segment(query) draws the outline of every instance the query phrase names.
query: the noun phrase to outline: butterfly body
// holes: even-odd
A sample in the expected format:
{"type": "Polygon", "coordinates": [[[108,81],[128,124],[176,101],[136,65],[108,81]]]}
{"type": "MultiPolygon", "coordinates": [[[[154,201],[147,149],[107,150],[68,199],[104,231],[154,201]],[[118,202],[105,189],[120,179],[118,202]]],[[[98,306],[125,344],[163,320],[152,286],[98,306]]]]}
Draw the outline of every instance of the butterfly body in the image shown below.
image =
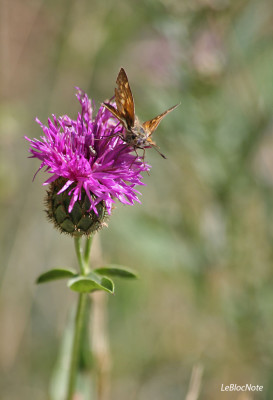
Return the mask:
{"type": "Polygon", "coordinates": [[[142,124],[139,120],[135,113],[134,101],[127,76],[124,69],[121,68],[116,81],[117,87],[115,90],[115,96],[116,108],[112,105],[108,103],[103,103],[104,106],[121,122],[125,129],[125,134],[123,138],[124,141],[135,149],[143,149],[151,147],[155,148],[163,158],[166,158],[158,149],[155,143],[151,138],[151,136],[163,118],[170,112],[175,109],[178,105],[172,107],[153,119],[147,121],[142,124]]]}
{"type": "Polygon", "coordinates": [[[133,147],[136,148],[142,149],[146,147],[150,147],[154,143],[149,136],[150,136],[150,132],[145,131],[145,130],[142,125],[137,118],[136,118],[133,126],[128,129],[126,129],[126,133],[124,139],[124,141],[133,147]]]}

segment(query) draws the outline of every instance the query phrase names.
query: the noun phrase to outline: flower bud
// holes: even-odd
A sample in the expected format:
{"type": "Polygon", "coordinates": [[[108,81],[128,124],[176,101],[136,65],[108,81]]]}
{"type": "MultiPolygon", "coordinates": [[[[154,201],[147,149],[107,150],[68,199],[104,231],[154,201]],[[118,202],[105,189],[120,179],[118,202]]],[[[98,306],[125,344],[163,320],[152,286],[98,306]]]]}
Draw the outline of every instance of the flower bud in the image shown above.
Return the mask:
{"type": "MultiPolygon", "coordinates": [[[[104,201],[102,201],[96,205],[97,215],[90,207],[91,203],[84,189],[82,189],[81,194],[75,203],[71,212],[68,212],[69,205],[71,201],[71,196],[69,193],[73,187],[73,185],[60,194],[57,193],[61,190],[65,183],[65,178],[58,178],[57,180],[51,183],[45,199],[46,211],[49,221],[53,223],[56,228],[60,231],[74,236],[80,236],[85,235],[89,236],[107,224],[104,222],[108,215],[106,209],[104,201]]],[[[91,197],[95,200],[95,195],[91,197]]]]}

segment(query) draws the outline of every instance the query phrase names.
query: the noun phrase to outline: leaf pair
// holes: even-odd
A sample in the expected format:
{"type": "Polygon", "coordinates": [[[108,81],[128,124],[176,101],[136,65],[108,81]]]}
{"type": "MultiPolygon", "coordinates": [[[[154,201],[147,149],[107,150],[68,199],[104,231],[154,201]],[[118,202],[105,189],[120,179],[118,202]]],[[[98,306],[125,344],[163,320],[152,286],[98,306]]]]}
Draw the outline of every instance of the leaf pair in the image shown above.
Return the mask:
{"type": "Polygon", "coordinates": [[[68,286],[71,290],[82,293],[89,293],[98,290],[103,290],[109,293],[114,294],[114,282],[107,276],[114,276],[124,278],[128,278],[133,279],[137,278],[136,273],[130,269],[126,267],[115,265],[108,265],[96,269],[85,276],[78,275],[75,270],[67,268],[55,268],[48,271],[44,273],[39,276],[36,282],[39,284],[61,279],[69,279],[68,286]]]}

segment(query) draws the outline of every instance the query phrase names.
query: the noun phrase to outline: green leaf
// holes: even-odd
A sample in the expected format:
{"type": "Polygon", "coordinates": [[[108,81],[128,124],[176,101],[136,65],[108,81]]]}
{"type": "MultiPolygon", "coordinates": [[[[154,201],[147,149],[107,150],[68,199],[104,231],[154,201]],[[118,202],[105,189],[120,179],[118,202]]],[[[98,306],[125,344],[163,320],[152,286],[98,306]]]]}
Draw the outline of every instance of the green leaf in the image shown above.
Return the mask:
{"type": "Polygon", "coordinates": [[[138,278],[138,277],[137,273],[133,270],[127,267],[111,264],[110,264],[103,267],[95,269],[94,272],[101,275],[111,276],[115,276],[117,277],[134,279],[138,278]]]}
{"type": "Polygon", "coordinates": [[[113,294],[114,292],[114,284],[112,280],[108,278],[104,277],[101,277],[97,275],[93,272],[92,272],[86,276],[79,276],[75,278],[69,280],[68,285],[69,288],[77,292],[83,293],[87,293],[92,292],[98,290],[103,290],[109,293],[113,294]]]}
{"type": "Polygon", "coordinates": [[[54,268],[42,274],[37,278],[36,283],[38,284],[61,279],[69,278],[77,276],[77,272],[76,271],[72,269],[60,268],[54,268]]]}

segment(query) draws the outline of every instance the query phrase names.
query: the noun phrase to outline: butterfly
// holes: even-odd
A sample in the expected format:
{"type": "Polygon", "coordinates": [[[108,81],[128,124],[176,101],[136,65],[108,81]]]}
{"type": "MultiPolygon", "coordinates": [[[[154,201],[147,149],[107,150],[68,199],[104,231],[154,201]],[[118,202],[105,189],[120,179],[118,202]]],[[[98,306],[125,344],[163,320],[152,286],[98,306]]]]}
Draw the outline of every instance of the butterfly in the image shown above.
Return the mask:
{"type": "Polygon", "coordinates": [[[163,158],[167,159],[160,151],[151,137],[161,121],[167,114],[176,108],[179,104],[175,105],[156,117],[141,124],[138,118],[135,114],[135,109],[133,96],[130,87],[127,75],[124,69],[121,68],[117,77],[116,84],[117,82],[117,88],[115,88],[115,98],[116,108],[112,105],[106,102],[102,104],[122,123],[126,131],[125,136],[121,137],[127,144],[135,149],[143,149],[152,147],[156,149],[163,158]]]}

